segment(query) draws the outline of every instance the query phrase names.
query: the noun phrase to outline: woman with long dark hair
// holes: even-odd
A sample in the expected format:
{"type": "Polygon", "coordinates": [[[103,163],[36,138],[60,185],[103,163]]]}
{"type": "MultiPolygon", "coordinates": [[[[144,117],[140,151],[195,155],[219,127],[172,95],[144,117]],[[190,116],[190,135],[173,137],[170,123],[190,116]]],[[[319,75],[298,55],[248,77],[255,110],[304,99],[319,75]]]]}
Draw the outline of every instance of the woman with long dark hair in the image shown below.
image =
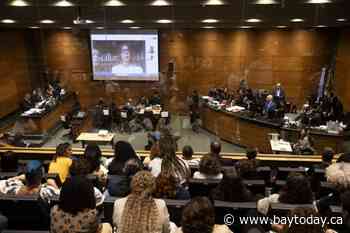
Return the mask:
{"type": "Polygon", "coordinates": [[[211,196],[213,200],[217,200],[229,202],[246,202],[253,201],[253,197],[252,193],[248,190],[242,179],[237,173],[235,169],[234,168],[229,170],[225,170],[224,173],[223,178],[218,186],[212,191],[211,196]]]}
{"type": "Polygon", "coordinates": [[[66,180],[62,187],[58,205],[55,205],[51,210],[51,223],[50,232],[54,233],[75,232],[107,233],[112,233],[112,227],[107,223],[100,224],[98,217],[98,213],[96,209],[96,201],[94,193],[94,188],[91,182],[82,176],[76,176],[66,180]]]}
{"type": "Polygon", "coordinates": [[[298,204],[313,204],[314,198],[311,187],[310,183],[307,177],[299,173],[291,173],[288,177],[285,185],[282,189],[279,194],[273,194],[268,197],[262,199],[258,201],[257,206],[258,211],[263,214],[267,215],[271,203],[275,203],[298,204]]]}
{"type": "MultiPolygon", "coordinates": [[[[69,169],[72,163],[71,154],[72,156],[72,149],[70,144],[68,143],[61,143],[63,144],[59,144],[56,148],[56,152],[49,166],[48,174],[49,173],[57,173],[59,176],[61,183],[65,183],[64,182],[69,174],[69,169]]],[[[57,187],[57,185],[53,179],[49,179],[48,182],[49,184],[57,187]]]]}
{"type": "Polygon", "coordinates": [[[109,164],[108,169],[108,174],[113,175],[122,175],[123,173],[123,169],[125,165],[126,162],[131,159],[135,159],[136,160],[141,164],[141,162],[139,158],[130,143],[129,143],[125,141],[119,141],[115,144],[114,149],[114,157],[111,163],[109,164]]]}

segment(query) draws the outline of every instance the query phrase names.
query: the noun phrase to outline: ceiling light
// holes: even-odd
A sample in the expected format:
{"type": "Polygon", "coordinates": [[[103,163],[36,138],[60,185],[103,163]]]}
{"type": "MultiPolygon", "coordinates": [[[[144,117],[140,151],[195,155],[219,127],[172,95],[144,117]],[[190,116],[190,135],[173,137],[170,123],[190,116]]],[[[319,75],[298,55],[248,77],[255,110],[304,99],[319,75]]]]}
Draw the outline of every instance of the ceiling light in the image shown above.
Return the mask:
{"type": "Polygon", "coordinates": [[[122,20],[121,23],[128,24],[134,23],[135,21],[134,20],[126,19],[127,20],[122,20]]]}
{"type": "Polygon", "coordinates": [[[245,29],[253,28],[253,26],[249,26],[243,25],[245,26],[241,26],[238,28],[245,29]]]}
{"type": "Polygon", "coordinates": [[[212,26],[204,26],[201,28],[206,29],[212,29],[216,27],[212,26]]]}
{"type": "Polygon", "coordinates": [[[136,26],[131,26],[133,27],[129,27],[129,29],[140,29],[142,27],[136,26]]]}
{"type": "Polygon", "coordinates": [[[55,21],[48,19],[44,19],[46,20],[41,20],[40,23],[45,24],[53,24],[54,22],[55,21]]]}
{"type": "Polygon", "coordinates": [[[72,27],[63,27],[63,29],[68,30],[72,29],[72,27]]]}
{"type": "Polygon", "coordinates": [[[170,4],[168,1],[164,0],[157,0],[153,1],[150,5],[155,6],[169,6],[170,4]]]}
{"type": "Polygon", "coordinates": [[[245,20],[246,22],[251,23],[258,23],[262,21],[263,20],[255,18],[252,18],[245,20]]]}
{"type": "Polygon", "coordinates": [[[257,0],[253,3],[255,4],[266,5],[273,4],[277,4],[280,3],[275,0],[257,0]]]}
{"type": "Polygon", "coordinates": [[[204,23],[217,23],[220,21],[216,19],[206,19],[201,21],[204,23]]]}
{"type": "Polygon", "coordinates": [[[71,7],[75,5],[69,1],[65,0],[59,0],[61,1],[57,1],[54,5],[54,6],[59,7],[71,7]]]}
{"type": "Polygon", "coordinates": [[[33,29],[39,29],[41,27],[37,26],[31,26],[28,28],[33,29]]]}
{"type": "Polygon", "coordinates": [[[290,22],[303,22],[304,20],[300,18],[295,18],[290,20],[292,21],[290,22]]]}
{"type": "Polygon", "coordinates": [[[305,3],[314,4],[319,4],[330,3],[333,1],[329,0],[309,0],[305,3]]]}
{"type": "Polygon", "coordinates": [[[208,0],[203,4],[206,5],[224,5],[225,3],[221,0],[208,0]]]}
{"type": "Polygon", "coordinates": [[[346,22],[348,20],[344,18],[338,18],[337,21],[340,22],[346,22]]]}
{"type": "Polygon", "coordinates": [[[287,28],[287,26],[283,25],[280,25],[276,26],[276,28],[281,28],[279,29],[287,28]]]}
{"type": "Polygon", "coordinates": [[[103,5],[108,6],[122,6],[126,5],[122,2],[118,0],[110,0],[108,1],[103,5]]]}
{"type": "Polygon", "coordinates": [[[10,5],[10,6],[14,6],[21,7],[29,6],[29,3],[27,1],[21,0],[15,0],[11,2],[10,5]]]}
{"type": "Polygon", "coordinates": [[[96,29],[101,30],[105,29],[103,28],[105,27],[96,27],[96,29]]]}
{"type": "Polygon", "coordinates": [[[15,20],[9,19],[5,19],[1,20],[1,23],[10,24],[12,24],[16,22],[15,20]]]}
{"type": "Polygon", "coordinates": [[[155,21],[158,23],[165,24],[172,23],[172,20],[166,19],[162,19],[155,21]]]}
{"type": "Polygon", "coordinates": [[[95,21],[87,19],[85,22],[88,24],[96,23],[95,22],[95,21]]]}
{"type": "Polygon", "coordinates": [[[328,26],[324,25],[318,25],[314,27],[321,28],[326,28],[328,26]]]}

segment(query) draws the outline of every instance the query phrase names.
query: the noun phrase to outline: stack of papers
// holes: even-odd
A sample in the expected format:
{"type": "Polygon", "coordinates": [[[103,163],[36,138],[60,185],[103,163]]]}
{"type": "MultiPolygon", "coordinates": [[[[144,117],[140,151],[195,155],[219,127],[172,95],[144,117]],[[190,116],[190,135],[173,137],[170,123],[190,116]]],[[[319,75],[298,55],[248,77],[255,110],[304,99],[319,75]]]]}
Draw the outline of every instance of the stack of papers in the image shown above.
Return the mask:
{"type": "Polygon", "coordinates": [[[245,108],[240,106],[234,105],[236,106],[233,106],[226,108],[226,111],[233,112],[238,112],[246,110],[245,109],[245,108]]]}
{"type": "Polygon", "coordinates": [[[29,116],[34,114],[38,114],[42,113],[45,109],[35,108],[33,108],[29,110],[24,112],[25,113],[20,114],[23,116],[29,116]]]}

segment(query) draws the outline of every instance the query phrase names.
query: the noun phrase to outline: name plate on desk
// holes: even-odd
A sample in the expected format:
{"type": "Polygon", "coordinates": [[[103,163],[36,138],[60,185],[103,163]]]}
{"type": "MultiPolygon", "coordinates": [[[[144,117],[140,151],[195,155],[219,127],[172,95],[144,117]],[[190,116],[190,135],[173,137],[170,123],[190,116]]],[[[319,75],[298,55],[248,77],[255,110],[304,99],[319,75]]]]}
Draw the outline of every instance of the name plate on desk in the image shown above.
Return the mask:
{"type": "Polygon", "coordinates": [[[166,118],[169,117],[169,113],[167,112],[161,112],[161,116],[162,118],[166,118]]]}
{"type": "Polygon", "coordinates": [[[103,112],[104,117],[105,116],[109,116],[109,110],[108,109],[104,109],[103,112]]]}
{"type": "Polygon", "coordinates": [[[121,112],[121,117],[123,118],[127,118],[127,112],[121,112]]]}
{"type": "Polygon", "coordinates": [[[288,152],[293,152],[291,145],[289,142],[278,140],[270,140],[271,147],[273,151],[288,152]]]}

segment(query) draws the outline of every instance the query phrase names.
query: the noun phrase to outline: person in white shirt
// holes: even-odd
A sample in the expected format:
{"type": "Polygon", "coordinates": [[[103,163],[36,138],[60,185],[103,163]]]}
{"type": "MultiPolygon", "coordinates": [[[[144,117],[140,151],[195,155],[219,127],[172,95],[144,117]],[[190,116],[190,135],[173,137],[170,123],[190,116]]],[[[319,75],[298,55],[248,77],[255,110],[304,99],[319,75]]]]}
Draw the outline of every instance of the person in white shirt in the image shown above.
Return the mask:
{"type": "Polygon", "coordinates": [[[125,45],[125,44],[121,46],[121,64],[116,65],[112,67],[112,74],[119,76],[127,76],[130,74],[141,74],[144,72],[142,67],[132,64],[130,64],[131,60],[130,52],[129,49],[128,45],[125,45]]]}
{"type": "Polygon", "coordinates": [[[194,179],[216,179],[221,180],[223,177],[223,175],[221,171],[221,166],[220,162],[218,158],[210,155],[207,155],[203,156],[199,164],[199,171],[196,171],[193,176],[194,179]]]}

